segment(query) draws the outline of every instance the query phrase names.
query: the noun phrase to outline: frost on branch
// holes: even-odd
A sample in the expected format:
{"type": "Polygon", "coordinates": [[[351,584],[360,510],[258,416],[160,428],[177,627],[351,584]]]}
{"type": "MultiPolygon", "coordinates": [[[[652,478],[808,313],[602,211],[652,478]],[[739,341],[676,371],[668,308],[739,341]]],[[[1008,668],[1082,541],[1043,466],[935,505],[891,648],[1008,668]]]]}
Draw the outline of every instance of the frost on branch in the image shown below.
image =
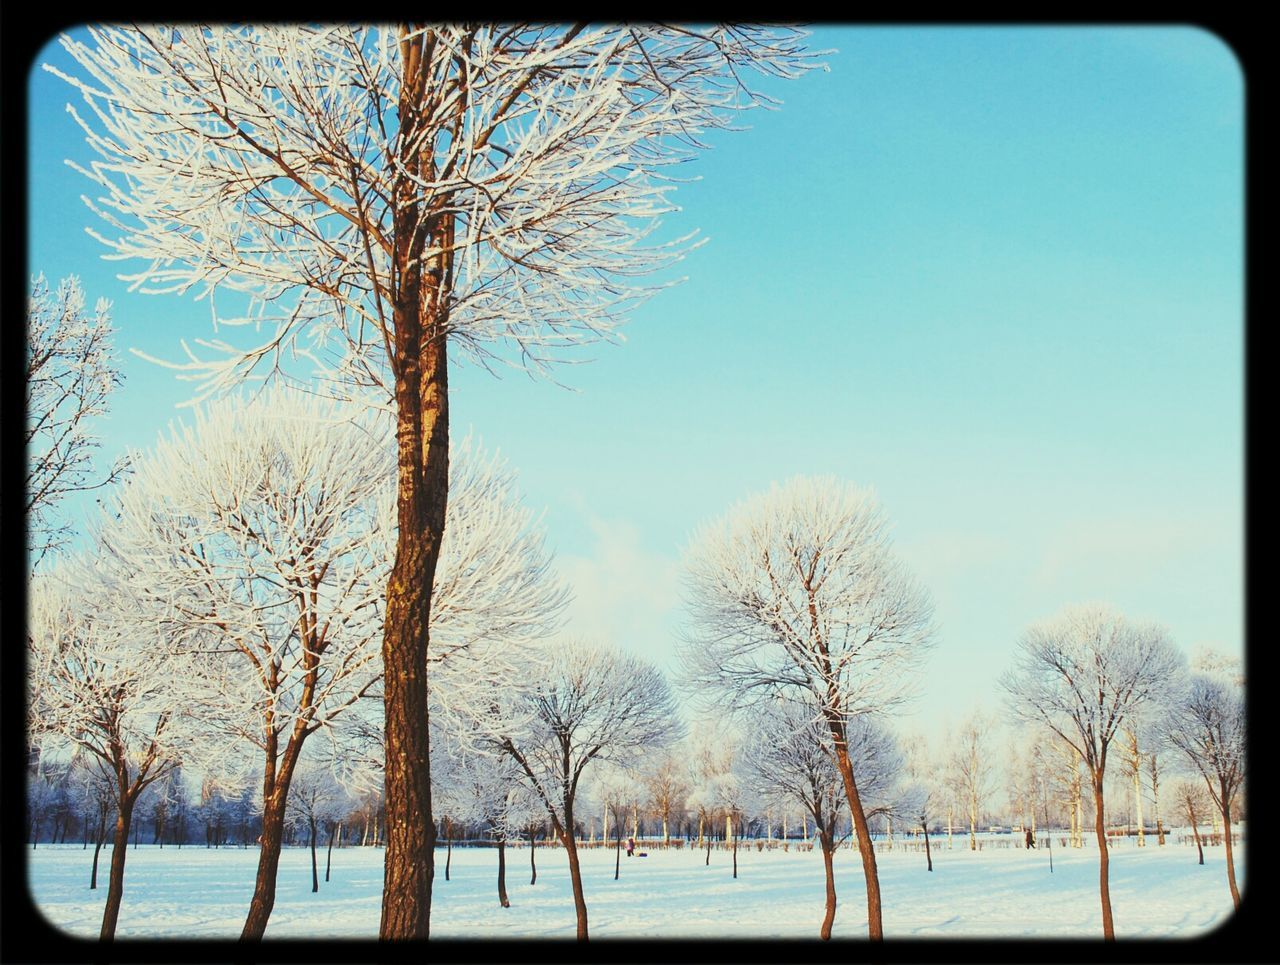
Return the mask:
{"type": "Polygon", "coordinates": [[[698,531],[686,556],[686,597],[690,624],[682,655],[689,690],[705,701],[743,708],[781,696],[831,710],[846,718],[896,705],[911,696],[912,674],[929,651],[932,607],[927,593],[892,553],[886,518],[871,493],[826,477],[797,478],[741,502],[724,517],[698,531]]]}
{"type": "Polygon", "coordinates": [[[114,258],[137,266],[122,277],[142,291],[247,295],[249,311],[215,320],[259,332],[241,343],[208,339],[182,368],[206,393],[264,369],[278,371],[290,350],[303,354],[333,380],[336,392],[371,385],[387,394],[396,334],[393,307],[402,280],[393,267],[396,238],[407,236],[395,212],[417,210],[427,245],[416,258],[446,263],[440,312],[456,345],[486,366],[496,360],[543,373],[559,353],[613,335],[627,310],[656,289],[638,279],[678,260],[691,240],[651,241],[661,216],[673,210],[671,169],[704,147],[707,132],[728,128],[742,109],[777,102],[748,83],[753,74],[792,78],[819,64],[803,47],[804,32],[782,27],[625,25],[352,26],[354,25],[187,25],[92,26],[90,43],[61,41],[84,73],[67,79],[83,97],[73,112],[97,157],[84,172],[99,191],[87,204],[100,216],[99,236],[114,258]],[[403,92],[404,50],[422,54],[421,89],[403,92]],[[417,123],[407,135],[397,120],[402,96],[414,101],[417,123]],[[399,159],[410,153],[425,160],[411,171],[399,159]]]}
{"type": "Polygon", "coordinates": [[[67,277],[52,292],[42,273],[34,279],[28,302],[26,371],[27,419],[25,438],[27,449],[26,506],[29,546],[35,567],[46,554],[63,546],[68,540],[70,527],[59,519],[58,506],[67,495],[108,486],[124,471],[120,462],[99,475],[91,463],[99,443],[89,430],[93,420],[106,414],[108,396],[122,381],[112,354],[109,302],[99,298],[91,314],[86,310],[84,293],[76,276],[67,277]]]}

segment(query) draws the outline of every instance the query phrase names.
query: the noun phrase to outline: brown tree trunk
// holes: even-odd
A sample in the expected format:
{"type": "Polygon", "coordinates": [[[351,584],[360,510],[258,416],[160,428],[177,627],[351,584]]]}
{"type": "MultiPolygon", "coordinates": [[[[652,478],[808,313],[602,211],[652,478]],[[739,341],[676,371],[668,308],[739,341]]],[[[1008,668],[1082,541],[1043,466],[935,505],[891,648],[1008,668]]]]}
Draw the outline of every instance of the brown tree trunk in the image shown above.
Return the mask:
{"type": "Polygon", "coordinates": [[[316,849],[317,831],[315,818],[313,814],[309,819],[311,860],[313,877],[313,887],[312,892],[317,893],[319,889],[319,882],[316,849]]]}
{"type": "MultiPolygon", "coordinates": [[[[1241,902],[1240,894],[1237,886],[1234,869],[1231,825],[1230,808],[1225,802],[1222,811],[1227,872],[1229,887],[1235,910],[1239,910],[1241,902]]],[[[1222,787],[1222,801],[1227,802],[1226,788],[1222,787]]]]}
{"type": "Polygon", "coordinates": [[[106,805],[101,805],[92,866],[90,890],[97,890],[97,875],[100,851],[105,841],[106,833],[106,820],[107,810],[106,805]]]}
{"type": "MultiPolygon", "coordinates": [[[[569,863],[576,916],[576,939],[581,942],[588,942],[588,919],[578,854],[572,830],[561,831],[560,839],[566,850],[569,863]]],[[[571,820],[566,822],[567,828],[572,828],[571,820]]]]}
{"type": "Polygon", "coordinates": [[[531,827],[529,831],[530,856],[531,862],[531,886],[536,884],[537,875],[536,868],[536,860],[535,855],[536,851],[535,832],[531,827]]]}
{"type": "Polygon", "coordinates": [[[1198,850],[1199,859],[1198,863],[1203,866],[1204,862],[1202,841],[1198,831],[1197,823],[1194,815],[1191,816],[1191,825],[1193,833],[1193,838],[1198,850]]]}
{"type": "Polygon", "coordinates": [[[883,941],[881,897],[874,849],[849,759],[842,722],[837,719],[828,719],[837,753],[837,764],[842,778],[854,825],[865,877],[868,912],[868,938],[873,941],[883,941]]]}
{"type": "Polygon", "coordinates": [[[122,793],[118,803],[118,813],[109,874],[109,884],[100,936],[100,941],[107,942],[113,941],[123,892],[124,873],[133,808],[136,798],[136,791],[122,793]]]}
{"type": "Polygon", "coordinates": [[[924,835],[926,850],[927,867],[929,872],[933,871],[932,867],[930,847],[929,836],[927,827],[927,823],[922,824],[922,828],[924,835]]]}
{"type": "Polygon", "coordinates": [[[621,826],[621,822],[615,822],[619,825],[616,830],[615,865],[615,881],[619,880],[621,847],[622,845],[621,826]]]}
{"type": "Polygon", "coordinates": [[[294,769],[303,741],[295,737],[289,743],[276,768],[270,760],[264,774],[264,802],[260,853],[253,896],[240,938],[242,942],[259,941],[263,938],[274,904],[279,857],[282,847],[287,798],[294,769]]]}
{"type": "Polygon", "coordinates": [[[837,906],[837,897],[834,879],[833,860],[834,843],[830,834],[823,832],[820,836],[824,863],[826,887],[826,905],[824,918],[820,930],[820,939],[826,941],[830,939],[837,906]]]}
{"type": "Polygon", "coordinates": [[[509,908],[510,904],[506,889],[505,880],[505,837],[499,837],[497,842],[498,860],[498,894],[500,905],[504,908],[509,908]]]}
{"type": "Polygon", "coordinates": [[[733,873],[732,877],[737,880],[737,858],[738,832],[738,826],[736,821],[733,828],[732,839],[733,873]]]}
{"type": "Polygon", "coordinates": [[[383,644],[386,759],[385,772],[387,837],[380,939],[429,938],[435,838],[430,775],[427,655],[432,587],[445,521],[448,478],[448,430],[445,284],[448,255],[423,256],[431,244],[448,250],[452,223],[448,216],[422,209],[414,177],[433,177],[432,143],[418,138],[424,122],[421,106],[430,71],[430,40],[423,34],[401,41],[405,60],[399,104],[399,162],[404,170],[394,185],[394,355],[398,474],[397,502],[398,540],[388,585],[383,644]]]}
{"type": "Polygon", "coordinates": [[[1095,827],[1100,857],[1099,873],[1102,919],[1104,940],[1111,941],[1115,940],[1113,918],[1109,892],[1109,859],[1104,810],[1103,776],[1100,772],[1093,775],[1095,810],[1095,827]]]}
{"type": "Polygon", "coordinates": [[[340,823],[335,823],[330,829],[327,851],[325,881],[326,883],[330,881],[331,860],[334,841],[338,831],[341,827],[340,823]]]}

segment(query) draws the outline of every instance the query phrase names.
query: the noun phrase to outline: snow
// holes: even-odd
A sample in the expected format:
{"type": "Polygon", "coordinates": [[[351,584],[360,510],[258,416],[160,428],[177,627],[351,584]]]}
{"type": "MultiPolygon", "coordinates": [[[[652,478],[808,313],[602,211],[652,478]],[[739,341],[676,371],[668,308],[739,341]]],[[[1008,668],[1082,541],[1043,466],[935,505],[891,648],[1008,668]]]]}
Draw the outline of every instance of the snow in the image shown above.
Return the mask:
{"type": "MultiPolygon", "coordinates": [[[[704,866],[705,851],[650,849],[648,858],[622,858],[620,881],[613,881],[614,849],[584,849],[581,857],[592,938],[815,938],[823,915],[825,887],[820,853],[739,848],[739,879],[733,880],[731,853],[714,849],[709,867],[704,866]]],[[[1053,874],[1047,851],[993,846],[971,853],[958,837],[949,851],[944,838],[933,843],[934,872],[926,871],[924,854],[901,848],[878,852],[886,937],[1092,938],[1101,936],[1097,851],[1053,848],[1053,874]]],[[[238,938],[251,895],[257,859],[256,849],[145,846],[130,849],[117,937],[238,938]]],[[[497,852],[492,849],[454,849],[449,882],[444,879],[445,851],[438,852],[431,925],[434,938],[573,938],[575,919],[564,851],[539,846],[537,884],[530,886],[528,849],[507,848],[508,910],[499,907],[496,884],[497,852]]],[[[1123,842],[1112,849],[1110,884],[1117,938],[1194,937],[1216,927],[1232,915],[1222,847],[1205,847],[1205,865],[1198,865],[1194,845],[1156,846],[1153,839],[1144,849],[1123,842]]],[[[311,894],[310,857],[307,848],[286,848],[281,857],[276,901],[266,938],[377,938],[384,851],[358,847],[333,850],[333,880],[311,894]]],[[[100,859],[98,891],[87,889],[92,850],[43,845],[28,854],[34,902],[54,925],[77,936],[97,938],[105,898],[109,848],[100,859]]],[[[866,938],[865,895],[857,851],[845,848],[836,855],[837,910],[833,938],[866,938]]],[[[1245,888],[1245,847],[1235,848],[1236,880],[1245,888]]],[[[323,879],[324,851],[318,854],[323,879]]]]}

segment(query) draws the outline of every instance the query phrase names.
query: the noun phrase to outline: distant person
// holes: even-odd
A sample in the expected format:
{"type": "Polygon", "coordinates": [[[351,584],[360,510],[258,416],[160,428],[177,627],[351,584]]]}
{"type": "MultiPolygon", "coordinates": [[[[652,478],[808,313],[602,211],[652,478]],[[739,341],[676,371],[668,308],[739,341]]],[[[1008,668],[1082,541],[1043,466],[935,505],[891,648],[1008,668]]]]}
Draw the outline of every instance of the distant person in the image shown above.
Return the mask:
{"type": "Polygon", "coordinates": [[[635,840],[633,836],[629,836],[627,840],[626,853],[628,857],[632,857],[636,846],[635,840]]]}
{"type": "Polygon", "coordinates": [[[1032,831],[1028,828],[1025,833],[1025,847],[1028,849],[1033,849],[1036,847],[1034,837],[1032,831]]]}

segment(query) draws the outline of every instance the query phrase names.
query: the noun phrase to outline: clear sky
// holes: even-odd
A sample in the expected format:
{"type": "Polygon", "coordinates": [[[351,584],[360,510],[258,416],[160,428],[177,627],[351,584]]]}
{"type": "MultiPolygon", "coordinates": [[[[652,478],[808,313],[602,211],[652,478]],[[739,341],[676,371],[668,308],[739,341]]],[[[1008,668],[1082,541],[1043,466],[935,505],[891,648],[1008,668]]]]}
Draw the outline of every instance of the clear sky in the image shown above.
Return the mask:
{"type": "MultiPolygon", "coordinates": [[[[978,707],[999,711],[995,679],[1009,664],[1021,629],[1073,602],[1109,601],[1133,617],[1162,621],[1188,653],[1205,644],[1235,655],[1243,650],[1243,78],[1231,51],[1214,36],[1191,28],[934,28],[829,26],[816,29],[812,46],[830,50],[829,71],[766,86],[786,102],[778,112],[751,111],[746,131],[722,133],[687,173],[701,178],[678,189],[670,233],[698,229],[710,240],[678,266],[686,281],[642,306],[625,328],[626,341],[557,373],[575,392],[509,372],[500,380],[473,366],[453,371],[453,431],[472,429],[517,468],[530,503],[545,509],[550,542],[576,593],[571,630],[609,637],[668,666],[680,617],[679,557],[692,529],[748,494],[799,473],[830,473],[876,489],[895,527],[897,548],[934,594],[938,636],[911,728],[935,732],[978,707]]],[[[30,272],[81,275],[88,298],[111,298],[126,380],[102,429],[104,457],[152,444],[191,388],[126,349],[180,360],[179,340],[211,335],[208,304],[171,296],[130,295],[85,229],[95,219],[78,198],[94,186],[61,161],[91,157],[64,106],[76,93],[38,63],[76,71],[59,47],[47,46],[31,72],[30,272]]]]}

